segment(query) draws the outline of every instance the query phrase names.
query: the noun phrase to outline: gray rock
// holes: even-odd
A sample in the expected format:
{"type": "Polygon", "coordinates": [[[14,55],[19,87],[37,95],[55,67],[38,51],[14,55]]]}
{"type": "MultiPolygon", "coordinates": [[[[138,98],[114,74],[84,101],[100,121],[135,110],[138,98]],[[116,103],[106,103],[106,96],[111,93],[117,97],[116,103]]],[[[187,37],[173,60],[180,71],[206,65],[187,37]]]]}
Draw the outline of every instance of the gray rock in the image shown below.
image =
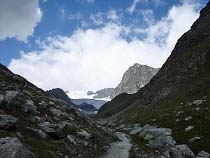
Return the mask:
{"type": "Polygon", "coordinates": [[[24,112],[34,112],[34,114],[37,110],[37,107],[35,106],[33,101],[31,100],[26,100],[26,102],[22,107],[24,112]]]}
{"type": "Polygon", "coordinates": [[[209,158],[210,156],[210,154],[204,151],[200,151],[202,152],[199,152],[196,158],[209,158]]]}
{"type": "Polygon", "coordinates": [[[170,152],[172,156],[172,158],[194,158],[195,156],[194,154],[188,146],[184,144],[185,145],[177,145],[174,147],[169,150],[171,150],[170,152]]]}
{"type": "Polygon", "coordinates": [[[75,140],[77,139],[75,137],[71,135],[67,135],[67,138],[70,143],[76,145],[77,144],[75,140]]]}
{"type": "Polygon", "coordinates": [[[137,129],[134,129],[129,132],[131,133],[129,134],[134,135],[142,131],[142,127],[138,127],[137,129]]]}
{"type": "Polygon", "coordinates": [[[52,108],[50,108],[50,112],[55,116],[59,116],[58,117],[62,115],[63,113],[60,109],[52,108]]]}
{"type": "Polygon", "coordinates": [[[85,140],[89,140],[92,136],[92,135],[85,131],[81,131],[83,132],[77,132],[77,135],[80,137],[84,138],[85,140]]]}
{"type": "Polygon", "coordinates": [[[193,143],[201,139],[200,137],[196,137],[189,139],[189,143],[193,143]]]}
{"type": "Polygon", "coordinates": [[[49,122],[46,122],[39,124],[40,127],[42,131],[43,131],[49,135],[51,137],[56,139],[61,138],[63,138],[67,136],[67,125],[66,123],[58,124],[50,124],[49,122]]]}
{"type": "Polygon", "coordinates": [[[0,138],[0,158],[35,158],[36,156],[25,147],[23,145],[17,138],[5,137],[7,138],[0,138]]]}
{"type": "Polygon", "coordinates": [[[20,93],[19,91],[6,91],[6,101],[11,101],[17,97],[20,93]]]}
{"type": "Polygon", "coordinates": [[[43,139],[47,139],[47,134],[40,129],[38,129],[40,130],[29,127],[27,127],[25,128],[33,132],[38,136],[43,139]]]}
{"type": "Polygon", "coordinates": [[[5,99],[4,95],[0,94],[0,107],[2,105],[5,99]]]}
{"type": "Polygon", "coordinates": [[[8,130],[14,128],[17,122],[17,118],[14,117],[10,115],[0,115],[0,130],[8,130]]]}

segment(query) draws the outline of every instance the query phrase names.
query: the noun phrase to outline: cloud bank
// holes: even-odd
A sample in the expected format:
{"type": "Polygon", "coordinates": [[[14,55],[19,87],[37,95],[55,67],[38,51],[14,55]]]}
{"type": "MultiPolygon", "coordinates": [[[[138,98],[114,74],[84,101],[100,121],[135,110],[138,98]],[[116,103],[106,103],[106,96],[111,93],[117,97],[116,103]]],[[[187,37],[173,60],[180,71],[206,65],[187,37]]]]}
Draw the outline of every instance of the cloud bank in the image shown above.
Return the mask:
{"type": "MultiPolygon", "coordinates": [[[[132,28],[129,26],[124,26],[112,21],[107,22],[103,27],[95,29],[79,29],[70,36],[62,36],[50,37],[40,43],[41,51],[22,52],[20,59],[13,59],[9,65],[9,68],[14,72],[26,77],[27,79],[43,89],[49,89],[57,87],[63,88],[64,90],[77,91],[97,90],[107,87],[115,87],[120,81],[123,74],[127,68],[135,63],[146,64],[155,67],[161,67],[169,55],[179,37],[188,30],[194,21],[198,18],[197,3],[191,3],[184,1],[183,3],[177,6],[173,6],[165,17],[158,21],[154,21],[153,14],[150,10],[141,13],[149,16],[149,18],[143,18],[149,27],[143,28],[132,28]],[[130,35],[130,34],[141,35],[143,34],[145,38],[138,38],[134,36],[128,41],[126,37],[130,35]]],[[[116,20],[115,16],[111,17],[116,20]]]]}
{"type": "Polygon", "coordinates": [[[4,40],[7,38],[15,38],[18,40],[23,41],[27,41],[27,37],[33,34],[35,26],[40,22],[42,15],[42,13],[39,7],[39,1],[37,0],[20,0],[16,1],[12,0],[0,0],[0,40],[4,40]]]}

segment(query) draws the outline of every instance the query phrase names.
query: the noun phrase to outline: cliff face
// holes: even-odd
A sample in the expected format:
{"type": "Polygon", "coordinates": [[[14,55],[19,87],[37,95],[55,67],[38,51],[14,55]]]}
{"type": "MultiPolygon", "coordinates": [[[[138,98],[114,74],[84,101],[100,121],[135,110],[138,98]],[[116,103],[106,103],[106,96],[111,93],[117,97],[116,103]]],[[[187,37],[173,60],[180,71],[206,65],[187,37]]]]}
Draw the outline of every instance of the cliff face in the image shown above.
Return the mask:
{"type": "Polygon", "coordinates": [[[188,144],[196,151],[202,149],[210,150],[204,146],[210,143],[210,140],[205,131],[209,131],[210,118],[206,115],[210,115],[210,87],[210,12],[210,1],[207,5],[200,13],[200,17],[193,25],[190,30],[183,35],[178,41],[170,56],[159,71],[150,81],[147,85],[142,88],[135,94],[119,97],[104,105],[98,112],[98,117],[102,117],[107,118],[107,117],[118,118],[118,120],[127,123],[138,123],[142,124],[149,123],[164,127],[172,128],[175,133],[176,139],[181,143],[189,142],[188,140],[194,137],[197,135],[202,137],[202,140],[193,144],[188,144]],[[189,126],[194,128],[191,132],[184,132],[189,126]],[[201,123],[205,121],[205,125],[201,123]],[[116,107],[114,111],[111,110],[116,107]],[[186,119],[190,117],[190,120],[186,119]]]}
{"type": "Polygon", "coordinates": [[[153,68],[146,65],[141,65],[136,63],[127,70],[124,74],[121,81],[118,86],[114,89],[114,91],[112,95],[112,99],[113,98],[118,95],[122,93],[126,93],[131,94],[135,93],[141,88],[147,84],[151,79],[158,71],[160,69],[153,68]]]}

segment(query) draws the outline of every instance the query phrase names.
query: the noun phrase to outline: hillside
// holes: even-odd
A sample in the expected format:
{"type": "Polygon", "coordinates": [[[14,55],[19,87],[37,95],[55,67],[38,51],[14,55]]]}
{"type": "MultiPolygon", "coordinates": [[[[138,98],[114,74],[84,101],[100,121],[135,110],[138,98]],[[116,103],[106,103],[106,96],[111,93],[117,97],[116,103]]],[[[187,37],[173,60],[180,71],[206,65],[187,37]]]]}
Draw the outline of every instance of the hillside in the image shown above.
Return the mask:
{"type": "Polygon", "coordinates": [[[105,150],[107,145],[113,140],[112,134],[107,129],[100,126],[94,121],[81,114],[73,107],[66,104],[62,101],[49,97],[47,93],[32,84],[20,76],[14,74],[4,66],[0,64],[0,131],[0,158],[7,158],[19,157],[24,158],[62,158],[66,157],[77,158],[92,158],[97,157],[105,150]]]}
{"type": "Polygon", "coordinates": [[[146,86],[142,88],[135,94],[122,97],[119,96],[106,104],[99,110],[98,117],[107,118],[118,118],[118,121],[128,124],[138,123],[143,124],[147,123],[163,127],[171,128],[178,143],[186,143],[196,152],[197,152],[203,149],[210,152],[209,146],[210,142],[209,134],[210,130],[210,61],[210,1],[207,5],[200,13],[200,17],[193,25],[189,31],[180,38],[170,56],[159,71],[146,86]],[[199,137],[200,139],[194,142],[189,141],[191,138],[199,137]],[[114,107],[118,107],[114,111],[113,110],[114,107]]]}
{"type": "Polygon", "coordinates": [[[133,66],[129,67],[127,71],[124,73],[121,81],[114,90],[111,96],[113,98],[118,95],[122,93],[126,93],[131,94],[135,93],[141,88],[147,84],[151,79],[159,70],[160,69],[153,68],[146,65],[141,65],[137,63],[136,62],[133,66]]]}

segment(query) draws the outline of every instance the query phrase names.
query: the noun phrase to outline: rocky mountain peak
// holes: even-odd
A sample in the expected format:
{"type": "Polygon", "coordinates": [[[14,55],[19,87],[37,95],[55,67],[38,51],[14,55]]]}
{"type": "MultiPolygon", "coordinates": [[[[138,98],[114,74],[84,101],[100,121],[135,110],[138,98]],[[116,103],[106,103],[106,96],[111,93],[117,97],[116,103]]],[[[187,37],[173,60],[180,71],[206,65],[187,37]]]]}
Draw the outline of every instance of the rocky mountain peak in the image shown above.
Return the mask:
{"type": "Polygon", "coordinates": [[[141,88],[147,84],[153,76],[157,73],[159,69],[153,68],[146,65],[142,65],[137,63],[136,62],[133,66],[129,67],[129,69],[124,73],[121,81],[117,87],[115,89],[112,95],[112,99],[113,98],[118,95],[122,93],[126,93],[131,94],[135,93],[141,88]]]}

